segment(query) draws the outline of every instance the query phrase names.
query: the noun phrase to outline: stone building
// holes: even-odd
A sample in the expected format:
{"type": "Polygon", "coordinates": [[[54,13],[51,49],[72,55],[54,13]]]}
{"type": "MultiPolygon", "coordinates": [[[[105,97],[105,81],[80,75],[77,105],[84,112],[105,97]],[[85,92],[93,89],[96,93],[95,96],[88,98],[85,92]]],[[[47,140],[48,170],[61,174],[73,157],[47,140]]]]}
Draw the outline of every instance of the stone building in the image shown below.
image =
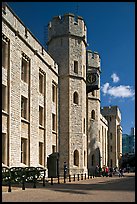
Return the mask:
{"type": "Polygon", "coordinates": [[[119,108],[116,106],[109,106],[107,107],[102,107],[101,110],[101,114],[107,119],[108,123],[108,166],[113,166],[111,167],[119,166],[119,162],[121,158],[122,154],[122,128],[120,124],[121,120],[121,114],[119,108]]]}
{"type": "Polygon", "coordinates": [[[45,49],[10,8],[7,4],[2,7],[2,163],[8,166],[41,166],[47,168],[47,159],[50,154],[55,152],[59,152],[59,166],[60,172],[62,175],[64,160],[67,164],[69,174],[80,173],[85,173],[89,170],[94,170],[96,165],[114,165],[118,163],[117,159],[121,151],[121,135],[120,116],[118,111],[113,111],[109,114],[113,117],[111,124],[105,114],[100,109],[100,75],[101,71],[100,64],[100,57],[98,53],[87,50],[87,29],[83,18],[70,13],[63,16],[55,16],[48,25],[48,34],[47,51],[45,49]],[[112,130],[114,144],[113,151],[113,156],[110,150],[110,142],[109,135],[112,130]]]}
{"type": "Polygon", "coordinates": [[[47,156],[54,151],[58,151],[58,66],[53,58],[45,51],[43,47],[33,35],[25,26],[21,21],[12,11],[8,6],[4,6],[2,12],[2,161],[6,166],[46,166],[47,160],[47,156]]]}

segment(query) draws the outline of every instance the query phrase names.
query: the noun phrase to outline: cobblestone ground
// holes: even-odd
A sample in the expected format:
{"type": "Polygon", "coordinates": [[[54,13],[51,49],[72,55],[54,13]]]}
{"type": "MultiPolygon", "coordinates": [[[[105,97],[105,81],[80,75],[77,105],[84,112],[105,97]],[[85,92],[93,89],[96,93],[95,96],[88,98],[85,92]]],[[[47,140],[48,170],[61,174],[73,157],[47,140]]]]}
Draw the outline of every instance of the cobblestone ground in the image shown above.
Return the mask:
{"type": "Polygon", "coordinates": [[[42,186],[42,182],[41,184],[37,184],[36,188],[33,188],[33,184],[30,185],[25,188],[25,190],[22,190],[21,186],[19,187],[12,187],[12,192],[7,192],[8,188],[3,186],[2,191],[2,202],[135,202],[135,173],[125,173],[125,177],[119,178],[118,176],[112,177],[98,177],[87,179],[73,181],[69,182],[68,178],[65,184],[64,184],[62,180],[59,185],[56,180],[55,182],[52,186],[51,183],[46,183],[45,187],[42,186]]]}

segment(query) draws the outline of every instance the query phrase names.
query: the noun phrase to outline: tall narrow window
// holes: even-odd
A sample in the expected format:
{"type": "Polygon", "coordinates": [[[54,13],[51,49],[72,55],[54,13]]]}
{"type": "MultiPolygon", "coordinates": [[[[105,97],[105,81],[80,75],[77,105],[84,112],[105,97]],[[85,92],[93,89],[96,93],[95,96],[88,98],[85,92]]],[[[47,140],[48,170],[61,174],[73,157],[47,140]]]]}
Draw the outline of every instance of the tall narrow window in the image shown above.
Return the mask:
{"type": "Polygon", "coordinates": [[[52,114],[52,130],[55,131],[56,131],[56,115],[54,114],[52,114]]]}
{"type": "Polygon", "coordinates": [[[7,111],[7,87],[2,84],[2,110],[7,111]]]}
{"type": "Polygon", "coordinates": [[[83,131],[85,135],[85,117],[84,119],[83,126],[83,131]]]}
{"type": "Polygon", "coordinates": [[[42,127],[44,123],[43,116],[43,111],[44,111],[43,107],[39,106],[39,123],[42,127]]]}
{"type": "Polygon", "coordinates": [[[93,109],[91,113],[91,118],[94,119],[95,119],[95,111],[93,109]]]}
{"type": "Polygon", "coordinates": [[[78,61],[74,61],[74,72],[78,74],[78,61]]]}
{"type": "Polygon", "coordinates": [[[29,75],[29,61],[22,57],[22,61],[21,70],[21,78],[24,82],[28,83],[29,75]]]}
{"type": "Polygon", "coordinates": [[[110,150],[112,153],[112,146],[110,146],[110,150]]]}
{"type": "Polygon", "coordinates": [[[3,40],[2,41],[2,68],[3,66],[6,70],[8,68],[9,54],[9,46],[8,42],[7,42],[3,40]]]}
{"type": "Polygon", "coordinates": [[[79,154],[78,150],[75,150],[74,153],[74,165],[78,166],[79,164],[79,154]]]}
{"type": "Polygon", "coordinates": [[[110,138],[112,141],[112,133],[110,133],[110,138]]]}
{"type": "Polygon", "coordinates": [[[27,164],[27,139],[23,138],[21,138],[21,163],[27,164]]]}
{"type": "Polygon", "coordinates": [[[52,153],[56,152],[56,146],[54,145],[52,145],[52,153]]]}
{"type": "Polygon", "coordinates": [[[93,153],[92,158],[92,160],[91,161],[93,167],[95,162],[95,157],[93,153]]]}
{"type": "Polygon", "coordinates": [[[41,73],[39,73],[39,92],[43,94],[44,92],[44,75],[41,73]]]}
{"type": "Polygon", "coordinates": [[[21,96],[21,117],[25,119],[28,119],[28,99],[23,96],[21,96]]]}
{"type": "Polygon", "coordinates": [[[76,104],[78,104],[78,93],[76,92],[74,92],[73,98],[73,102],[76,104]]]}
{"type": "Polygon", "coordinates": [[[42,142],[39,142],[39,164],[42,165],[43,165],[43,147],[44,147],[42,142]]]}
{"type": "Polygon", "coordinates": [[[92,95],[95,96],[95,91],[96,90],[92,91],[92,95]]]}
{"type": "Polygon", "coordinates": [[[86,166],[86,151],[84,151],[84,166],[86,166]]]}
{"type": "Polygon", "coordinates": [[[83,76],[85,79],[85,65],[83,65],[83,76]]]}
{"type": "Polygon", "coordinates": [[[6,134],[4,133],[2,133],[2,163],[6,164],[6,159],[7,145],[7,141],[6,134]]]}
{"type": "Polygon", "coordinates": [[[52,84],[52,101],[55,102],[56,102],[56,85],[54,84],[52,84]]]}

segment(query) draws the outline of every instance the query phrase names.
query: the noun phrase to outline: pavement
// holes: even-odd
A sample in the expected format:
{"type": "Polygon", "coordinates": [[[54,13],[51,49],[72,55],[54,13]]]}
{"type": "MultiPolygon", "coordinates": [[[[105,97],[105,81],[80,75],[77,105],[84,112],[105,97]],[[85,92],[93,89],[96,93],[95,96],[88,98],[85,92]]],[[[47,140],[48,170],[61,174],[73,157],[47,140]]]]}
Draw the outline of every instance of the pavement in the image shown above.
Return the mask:
{"type": "Polygon", "coordinates": [[[37,184],[35,189],[34,187],[33,189],[33,184],[28,184],[30,185],[26,186],[25,190],[22,190],[22,186],[13,186],[11,192],[8,192],[8,188],[4,186],[3,188],[2,186],[2,202],[135,202],[135,173],[125,173],[124,176],[119,178],[118,176],[108,177],[96,177],[88,179],[83,178],[83,180],[77,180],[77,177],[74,182],[72,178],[70,183],[68,179],[67,178],[66,183],[63,183],[63,180],[60,180],[60,184],[58,184],[57,179],[54,179],[53,184],[52,186],[50,182],[50,181],[44,185],[46,186],[44,188],[42,184],[42,183],[37,184]]]}

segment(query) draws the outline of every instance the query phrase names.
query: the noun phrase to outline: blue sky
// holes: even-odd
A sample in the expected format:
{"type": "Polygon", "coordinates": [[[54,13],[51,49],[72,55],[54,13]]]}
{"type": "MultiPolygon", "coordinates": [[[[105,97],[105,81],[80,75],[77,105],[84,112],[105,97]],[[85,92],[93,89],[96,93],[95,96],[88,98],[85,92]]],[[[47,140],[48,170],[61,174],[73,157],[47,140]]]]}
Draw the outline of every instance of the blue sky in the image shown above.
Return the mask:
{"type": "Polygon", "coordinates": [[[89,46],[86,48],[93,51],[97,51],[100,55],[101,59],[101,106],[117,105],[120,109],[122,117],[121,126],[122,124],[123,132],[129,134],[131,127],[135,127],[135,3],[133,2],[8,2],[9,5],[16,14],[21,20],[35,36],[41,44],[45,45],[44,38],[44,29],[53,16],[62,15],[66,13],[73,13],[83,17],[87,27],[87,37],[89,46]]]}

